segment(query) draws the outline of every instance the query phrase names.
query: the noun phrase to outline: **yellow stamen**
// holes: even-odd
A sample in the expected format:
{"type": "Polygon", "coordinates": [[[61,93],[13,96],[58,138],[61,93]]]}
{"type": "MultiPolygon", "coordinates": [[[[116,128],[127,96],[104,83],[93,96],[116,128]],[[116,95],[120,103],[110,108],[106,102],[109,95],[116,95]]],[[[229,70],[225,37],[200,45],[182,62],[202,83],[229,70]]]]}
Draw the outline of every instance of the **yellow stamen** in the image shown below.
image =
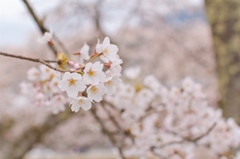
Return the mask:
{"type": "Polygon", "coordinates": [[[45,69],[46,72],[50,72],[50,69],[48,68],[45,69]]]}
{"type": "Polygon", "coordinates": [[[55,75],[53,73],[51,74],[50,75],[50,79],[54,78],[55,75]]]}
{"type": "Polygon", "coordinates": [[[76,82],[74,79],[70,79],[68,80],[69,82],[69,86],[71,86],[75,85],[75,81],[76,82]]]}
{"type": "Polygon", "coordinates": [[[108,48],[105,48],[103,51],[103,53],[108,54],[110,52],[108,48]]]}
{"type": "Polygon", "coordinates": [[[92,86],[90,90],[91,90],[91,92],[95,94],[99,91],[97,87],[93,86],[92,86]]]}
{"type": "Polygon", "coordinates": [[[113,82],[110,80],[104,83],[109,86],[113,85],[113,82]]]}
{"type": "Polygon", "coordinates": [[[78,104],[84,104],[84,100],[80,99],[79,101],[78,99],[78,104]]]}
{"type": "Polygon", "coordinates": [[[91,70],[88,72],[89,77],[90,76],[91,77],[96,76],[96,72],[91,70]]]}

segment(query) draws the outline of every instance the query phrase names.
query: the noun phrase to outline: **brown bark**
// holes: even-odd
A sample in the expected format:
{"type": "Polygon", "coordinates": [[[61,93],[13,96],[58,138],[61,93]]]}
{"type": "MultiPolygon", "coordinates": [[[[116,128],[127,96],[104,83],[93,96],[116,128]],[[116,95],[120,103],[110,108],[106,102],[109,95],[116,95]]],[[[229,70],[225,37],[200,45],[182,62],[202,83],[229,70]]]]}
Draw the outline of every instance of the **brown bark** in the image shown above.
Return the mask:
{"type": "Polygon", "coordinates": [[[240,122],[240,0],[205,0],[206,7],[206,11],[212,30],[214,47],[216,55],[217,69],[218,74],[219,78],[219,90],[221,94],[221,98],[220,105],[223,110],[224,117],[234,117],[239,124],[240,122]]]}

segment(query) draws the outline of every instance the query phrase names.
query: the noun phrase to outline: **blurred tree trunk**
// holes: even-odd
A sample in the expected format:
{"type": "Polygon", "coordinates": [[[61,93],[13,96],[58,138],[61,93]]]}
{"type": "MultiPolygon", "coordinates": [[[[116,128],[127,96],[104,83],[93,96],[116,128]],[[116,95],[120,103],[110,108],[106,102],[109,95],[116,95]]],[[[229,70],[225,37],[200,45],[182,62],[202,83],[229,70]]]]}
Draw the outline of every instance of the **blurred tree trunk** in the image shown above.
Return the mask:
{"type": "Polygon", "coordinates": [[[215,52],[216,54],[217,70],[219,78],[219,89],[222,96],[220,103],[221,108],[222,106],[224,117],[234,117],[240,124],[240,0],[205,0],[206,10],[208,18],[212,28],[213,39],[215,52]]]}

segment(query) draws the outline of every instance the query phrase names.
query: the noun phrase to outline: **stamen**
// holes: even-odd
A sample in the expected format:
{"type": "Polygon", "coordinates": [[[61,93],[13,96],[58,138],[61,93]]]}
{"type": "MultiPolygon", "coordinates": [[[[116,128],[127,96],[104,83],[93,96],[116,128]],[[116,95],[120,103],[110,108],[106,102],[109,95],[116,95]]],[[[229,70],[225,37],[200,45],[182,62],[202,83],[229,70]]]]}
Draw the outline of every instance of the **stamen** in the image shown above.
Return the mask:
{"type": "Polygon", "coordinates": [[[99,91],[97,87],[93,86],[91,88],[91,92],[95,94],[99,91]]]}
{"type": "Polygon", "coordinates": [[[91,70],[88,72],[89,77],[90,76],[91,77],[96,76],[96,72],[91,70]]]}
{"type": "Polygon", "coordinates": [[[103,53],[108,54],[109,53],[109,49],[107,48],[106,47],[103,51],[103,53]]]}
{"type": "Polygon", "coordinates": [[[70,79],[69,82],[69,86],[71,86],[75,85],[75,80],[74,79],[70,79]]]}

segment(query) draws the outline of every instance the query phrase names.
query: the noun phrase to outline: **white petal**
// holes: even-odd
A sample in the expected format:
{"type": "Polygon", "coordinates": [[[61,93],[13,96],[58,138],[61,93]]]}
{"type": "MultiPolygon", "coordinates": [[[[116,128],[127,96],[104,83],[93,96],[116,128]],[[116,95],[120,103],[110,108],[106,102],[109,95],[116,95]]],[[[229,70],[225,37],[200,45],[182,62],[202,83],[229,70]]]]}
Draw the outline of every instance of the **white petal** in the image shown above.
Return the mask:
{"type": "Polygon", "coordinates": [[[88,97],[91,101],[93,100],[97,102],[100,102],[102,99],[102,95],[96,94],[94,94],[90,93],[90,98],[88,97]]]}
{"type": "Polygon", "coordinates": [[[120,50],[119,49],[116,45],[112,44],[108,47],[111,53],[118,54],[116,53],[120,50]]]}
{"type": "Polygon", "coordinates": [[[77,73],[73,73],[72,72],[71,77],[76,80],[81,80],[82,78],[83,77],[79,74],[77,73]]]}
{"type": "Polygon", "coordinates": [[[106,77],[105,73],[101,71],[97,72],[97,77],[99,82],[104,82],[106,77]]]}
{"type": "Polygon", "coordinates": [[[69,79],[71,79],[71,73],[69,72],[65,72],[62,79],[64,80],[69,79]]]}
{"type": "Polygon", "coordinates": [[[105,63],[108,63],[109,61],[106,57],[102,55],[101,57],[100,55],[100,59],[105,63]]]}
{"type": "Polygon", "coordinates": [[[105,86],[107,89],[107,93],[108,95],[112,95],[113,93],[113,86],[112,85],[110,86],[105,85],[105,86]]]}
{"type": "Polygon", "coordinates": [[[77,89],[81,92],[83,92],[86,88],[86,86],[83,81],[76,81],[75,86],[76,88],[77,86],[77,89]]]}
{"type": "Polygon", "coordinates": [[[91,69],[93,64],[90,62],[88,63],[87,63],[85,67],[84,72],[89,72],[91,69]]]}
{"type": "Polygon", "coordinates": [[[87,84],[91,84],[92,82],[92,80],[87,73],[84,73],[83,77],[83,81],[87,84]]]}
{"type": "Polygon", "coordinates": [[[75,112],[78,112],[80,107],[80,105],[76,102],[74,102],[71,107],[71,110],[75,112]]]}
{"type": "Polygon", "coordinates": [[[84,98],[85,103],[81,106],[83,110],[87,111],[87,110],[91,109],[92,105],[91,101],[90,100],[86,98],[85,100],[84,98]]]}
{"type": "Polygon", "coordinates": [[[94,63],[92,67],[93,70],[98,71],[102,71],[103,67],[103,64],[98,61],[94,63]]]}
{"type": "Polygon", "coordinates": [[[62,91],[66,91],[68,87],[68,82],[65,80],[61,80],[60,82],[59,80],[58,86],[62,91]]]}
{"type": "Polygon", "coordinates": [[[44,37],[48,42],[51,41],[52,37],[52,34],[48,32],[47,31],[44,35],[44,37]]]}
{"type": "Polygon", "coordinates": [[[96,51],[97,53],[101,53],[102,51],[102,44],[101,46],[100,42],[98,38],[98,42],[96,46],[96,51]]]}
{"type": "Polygon", "coordinates": [[[73,98],[77,97],[78,93],[79,92],[75,86],[71,87],[69,87],[66,91],[67,95],[72,98],[73,98]]]}
{"type": "Polygon", "coordinates": [[[120,79],[118,75],[115,76],[114,74],[112,80],[114,84],[114,85],[118,85],[118,84],[122,83],[122,79],[120,79]],[[116,78],[116,76],[117,76],[117,77],[116,78]]]}
{"type": "Polygon", "coordinates": [[[89,51],[89,47],[85,42],[84,45],[81,49],[80,52],[81,54],[85,53],[89,51]]]}
{"type": "Polygon", "coordinates": [[[102,44],[102,48],[104,49],[110,45],[110,39],[107,37],[106,36],[102,44]]]}

